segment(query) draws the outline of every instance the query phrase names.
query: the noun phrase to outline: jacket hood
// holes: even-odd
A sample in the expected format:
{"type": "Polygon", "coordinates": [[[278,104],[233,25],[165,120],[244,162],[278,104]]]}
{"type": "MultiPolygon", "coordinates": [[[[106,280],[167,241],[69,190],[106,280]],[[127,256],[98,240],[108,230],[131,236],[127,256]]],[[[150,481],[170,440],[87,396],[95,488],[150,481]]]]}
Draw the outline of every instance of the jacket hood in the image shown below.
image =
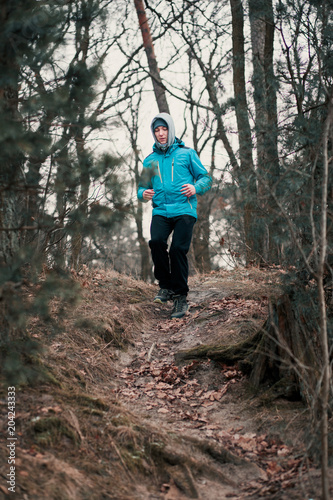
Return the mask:
{"type": "Polygon", "coordinates": [[[154,117],[151,123],[151,131],[157,148],[162,150],[164,149],[168,149],[174,143],[175,139],[175,128],[173,120],[171,116],[167,113],[160,113],[154,117]],[[157,119],[162,119],[167,123],[168,127],[168,139],[167,143],[166,148],[162,148],[160,144],[156,139],[154,132],[154,124],[157,119]]]}

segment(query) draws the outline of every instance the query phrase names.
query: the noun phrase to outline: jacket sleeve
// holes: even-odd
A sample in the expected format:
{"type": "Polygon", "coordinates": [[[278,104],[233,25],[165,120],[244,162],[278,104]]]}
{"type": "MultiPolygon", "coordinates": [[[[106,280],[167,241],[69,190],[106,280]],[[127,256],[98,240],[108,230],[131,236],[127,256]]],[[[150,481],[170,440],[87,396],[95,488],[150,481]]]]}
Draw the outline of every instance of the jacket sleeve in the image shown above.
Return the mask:
{"type": "Polygon", "coordinates": [[[212,179],[203,165],[196,151],[191,150],[191,171],[193,176],[195,180],[195,187],[197,195],[202,195],[211,188],[212,183],[212,179]]]}
{"type": "Polygon", "coordinates": [[[143,169],[141,173],[139,181],[138,186],[137,196],[139,200],[145,203],[148,201],[143,198],[143,194],[145,190],[150,189],[152,189],[152,183],[151,166],[144,163],[143,164],[143,169]]]}

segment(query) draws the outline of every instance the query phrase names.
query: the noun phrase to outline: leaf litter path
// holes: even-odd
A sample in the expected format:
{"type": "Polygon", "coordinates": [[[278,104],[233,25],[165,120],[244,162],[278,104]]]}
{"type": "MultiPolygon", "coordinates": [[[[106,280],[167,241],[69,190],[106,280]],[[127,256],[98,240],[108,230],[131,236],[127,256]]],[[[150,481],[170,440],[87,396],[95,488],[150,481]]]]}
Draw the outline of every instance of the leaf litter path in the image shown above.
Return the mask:
{"type": "Polygon", "coordinates": [[[239,461],[219,461],[216,477],[204,473],[192,475],[192,488],[186,488],[182,482],[173,479],[161,485],[161,494],[152,494],[149,498],[176,500],[184,498],[196,498],[214,500],[229,498],[267,498],[271,499],[304,498],[304,491],[297,492],[297,478],[302,468],[302,459],[295,449],[281,440],[278,429],[280,421],[290,417],[288,408],[285,415],[281,415],[281,411],[265,414],[266,426],[262,422],[263,409],[259,409],[255,397],[248,392],[246,380],[236,367],[227,367],[209,360],[191,361],[176,364],[175,355],[177,351],[213,341],[218,333],[221,342],[221,331],[238,317],[245,322],[249,316],[261,319],[265,316],[267,304],[264,299],[254,300],[226,296],[226,292],[207,281],[189,293],[190,313],[180,320],[169,320],[170,305],[152,305],[150,325],[135,341],[135,346],[124,354],[120,354],[116,393],[119,400],[144,420],[167,433],[179,436],[181,441],[193,439],[197,442],[217,444],[243,460],[239,461]]]}

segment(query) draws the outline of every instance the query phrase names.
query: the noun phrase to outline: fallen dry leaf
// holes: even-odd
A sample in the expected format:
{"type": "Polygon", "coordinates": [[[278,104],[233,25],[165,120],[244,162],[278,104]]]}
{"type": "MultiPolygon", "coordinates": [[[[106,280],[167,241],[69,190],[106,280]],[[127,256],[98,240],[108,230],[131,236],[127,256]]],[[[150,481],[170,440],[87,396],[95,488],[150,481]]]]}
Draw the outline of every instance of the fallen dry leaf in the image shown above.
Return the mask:
{"type": "Polygon", "coordinates": [[[169,413],[169,410],[168,409],[163,407],[164,408],[160,408],[158,411],[158,413],[164,413],[162,414],[169,413]]]}

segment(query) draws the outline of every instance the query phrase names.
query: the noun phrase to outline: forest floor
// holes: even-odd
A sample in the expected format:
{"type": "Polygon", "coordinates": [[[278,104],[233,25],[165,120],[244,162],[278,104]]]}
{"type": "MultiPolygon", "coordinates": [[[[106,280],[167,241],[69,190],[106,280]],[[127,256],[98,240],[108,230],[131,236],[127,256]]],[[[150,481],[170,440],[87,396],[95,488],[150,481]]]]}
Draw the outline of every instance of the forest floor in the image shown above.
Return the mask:
{"type": "MultiPolygon", "coordinates": [[[[151,302],[157,287],[113,272],[94,271],[74,277],[81,287],[80,298],[75,306],[68,307],[65,316],[58,299],[53,301],[51,326],[36,316],[30,324],[31,335],[45,346],[42,361],[49,375],[37,383],[16,388],[16,419],[15,493],[8,492],[8,466],[6,390],[2,389],[2,421],[0,449],[0,499],[13,498],[28,500],[82,500],[86,499],[145,500],[179,500],[193,498],[212,500],[233,499],[320,499],[320,472],[308,456],[307,449],[314,432],[309,423],[309,413],[301,401],[272,397],[268,386],[256,392],[237,366],[226,366],[208,359],[177,361],[177,353],[202,344],[228,344],[242,340],[258,329],[268,316],[268,298],[279,295],[280,270],[239,269],[190,278],[190,311],[183,319],[170,320],[171,303],[162,306],[151,302]]],[[[27,294],[34,295],[34,288],[27,286],[27,294]]]]}

